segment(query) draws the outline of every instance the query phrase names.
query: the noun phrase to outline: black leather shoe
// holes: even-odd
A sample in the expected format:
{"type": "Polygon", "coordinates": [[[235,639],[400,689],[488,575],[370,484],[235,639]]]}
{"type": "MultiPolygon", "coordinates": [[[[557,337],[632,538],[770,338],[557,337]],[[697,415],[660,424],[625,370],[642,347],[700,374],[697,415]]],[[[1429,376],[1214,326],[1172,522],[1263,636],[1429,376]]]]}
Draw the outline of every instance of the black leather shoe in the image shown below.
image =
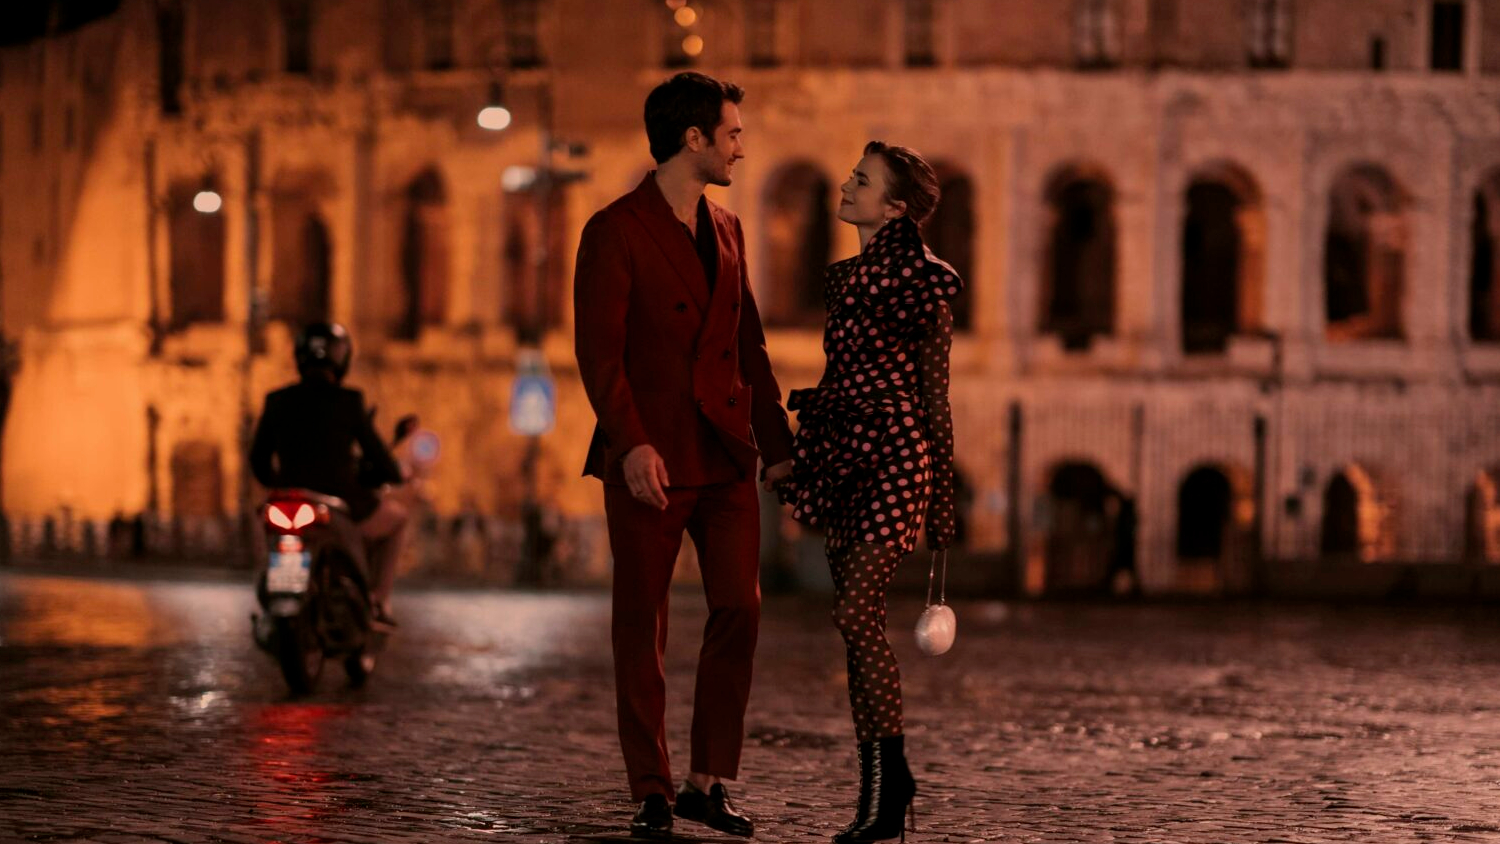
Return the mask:
{"type": "Polygon", "coordinates": [[[672,834],[673,820],[672,809],[665,796],[660,794],[650,794],[643,800],[630,825],[630,832],[633,837],[653,838],[670,838],[672,834]]]}
{"type": "Polygon", "coordinates": [[[678,792],[673,812],[677,816],[684,819],[703,823],[713,829],[727,834],[750,838],[754,833],[753,823],[734,808],[723,784],[714,784],[706,794],[688,781],[678,792]]]}

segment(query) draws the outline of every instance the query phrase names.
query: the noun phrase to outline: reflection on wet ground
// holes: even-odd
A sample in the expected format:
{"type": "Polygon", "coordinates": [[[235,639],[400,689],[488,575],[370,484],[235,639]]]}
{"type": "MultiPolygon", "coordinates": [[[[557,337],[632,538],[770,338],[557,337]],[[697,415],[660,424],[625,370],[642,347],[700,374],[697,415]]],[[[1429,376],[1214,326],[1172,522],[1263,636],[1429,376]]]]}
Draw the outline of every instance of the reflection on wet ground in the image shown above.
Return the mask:
{"type": "MultiPolygon", "coordinates": [[[[291,701],[274,666],[249,641],[250,588],[242,583],[105,580],[8,573],[0,582],[0,841],[282,841],[617,840],[629,814],[615,736],[606,595],[409,591],[397,609],[403,624],[373,682],[350,690],[332,665],[316,695],[291,701]]],[[[943,659],[921,657],[909,640],[918,605],[899,600],[890,615],[908,698],[908,731],[921,787],[919,826],[926,841],[1494,841],[1500,831],[1500,624],[1489,610],[1390,607],[1018,605],[959,603],[960,644],[943,659]]],[[[768,601],[738,802],[761,820],[758,841],[824,839],[849,820],[855,776],[840,645],[823,598],[768,601]]],[[[669,654],[669,741],[684,761],[693,669],[705,610],[690,589],[674,598],[669,654]]],[[[681,841],[703,830],[683,823],[681,841]]]]}

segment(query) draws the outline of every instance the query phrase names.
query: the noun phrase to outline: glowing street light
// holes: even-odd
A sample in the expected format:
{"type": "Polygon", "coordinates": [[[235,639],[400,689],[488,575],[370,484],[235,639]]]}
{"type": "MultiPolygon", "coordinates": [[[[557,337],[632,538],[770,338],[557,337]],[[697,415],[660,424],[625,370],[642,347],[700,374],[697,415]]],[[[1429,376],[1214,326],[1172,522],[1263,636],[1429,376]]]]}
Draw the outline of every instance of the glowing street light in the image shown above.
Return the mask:
{"type": "Polygon", "coordinates": [[[528,190],[535,184],[538,178],[537,168],[523,165],[513,165],[505,168],[502,174],[502,188],[507,192],[516,193],[528,190]]]}
{"type": "Polygon", "coordinates": [[[512,123],[512,114],[503,104],[503,98],[501,86],[497,81],[490,84],[488,103],[477,114],[477,123],[481,128],[491,131],[503,131],[512,123]]]}
{"type": "Polygon", "coordinates": [[[221,210],[223,203],[222,196],[211,188],[206,188],[196,193],[192,201],[193,208],[197,211],[204,214],[215,214],[221,210]]]}
{"type": "Polygon", "coordinates": [[[693,26],[696,22],[698,17],[697,13],[692,7],[684,5],[674,13],[674,20],[680,26],[685,28],[693,26]]]}
{"type": "Polygon", "coordinates": [[[688,56],[695,57],[701,54],[704,48],[704,39],[700,36],[696,34],[686,36],[682,43],[682,51],[688,56]]]}

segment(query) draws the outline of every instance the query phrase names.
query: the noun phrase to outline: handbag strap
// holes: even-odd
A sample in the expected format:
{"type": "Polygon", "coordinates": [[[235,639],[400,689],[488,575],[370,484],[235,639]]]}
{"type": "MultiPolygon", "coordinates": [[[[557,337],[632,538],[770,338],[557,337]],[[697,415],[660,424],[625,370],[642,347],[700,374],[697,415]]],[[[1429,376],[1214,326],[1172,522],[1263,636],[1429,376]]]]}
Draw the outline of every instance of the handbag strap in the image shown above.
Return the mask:
{"type": "Polygon", "coordinates": [[[932,605],[933,580],[938,568],[938,558],[942,557],[942,576],[939,586],[939,604],[945,604],[947,553],[947,549],[932,552],[932,562],[929,574],[929,582],[926,603],[928,607],[932,605]]]}

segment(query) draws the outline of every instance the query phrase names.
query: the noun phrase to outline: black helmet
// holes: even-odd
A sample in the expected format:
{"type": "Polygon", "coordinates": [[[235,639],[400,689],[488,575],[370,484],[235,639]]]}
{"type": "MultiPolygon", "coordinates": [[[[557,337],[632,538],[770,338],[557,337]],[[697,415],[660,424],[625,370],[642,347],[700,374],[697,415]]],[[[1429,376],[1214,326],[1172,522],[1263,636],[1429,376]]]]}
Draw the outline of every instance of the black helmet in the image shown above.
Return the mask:
{"type": "Polygon", "coordinates": [[[304,380],[312,377],[315,372],[323,371],[331,374],[335,383],[341,382],[348,370],[352,356],[352,341],[348,332],[342,325],[335,323],[318,322],[307,325],[298,335],[295,342],[295,359],[299,374],[304,380]]]}

